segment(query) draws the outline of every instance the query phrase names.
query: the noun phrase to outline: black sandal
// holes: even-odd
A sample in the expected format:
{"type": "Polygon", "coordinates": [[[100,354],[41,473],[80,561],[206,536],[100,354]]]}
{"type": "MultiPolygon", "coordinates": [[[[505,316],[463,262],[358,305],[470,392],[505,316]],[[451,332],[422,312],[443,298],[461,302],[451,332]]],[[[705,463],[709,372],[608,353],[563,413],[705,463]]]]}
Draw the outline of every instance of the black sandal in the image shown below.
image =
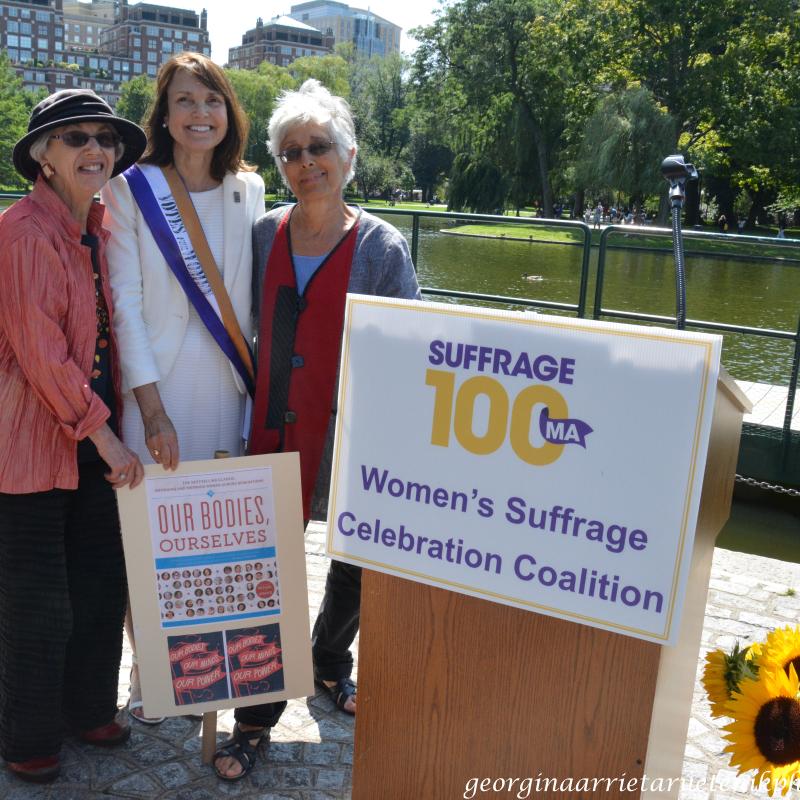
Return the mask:
{"type": "Polygon", "coordinates": [[[316,679],[316,684],[326,692],[339,710],[351,715],[356,713],[346,709],[346,703],[349,698],[355,698],[357,693],[357,686],[351,678],[347,677],[338,679],[333,686],[329,686],[322,680],[316,679]]]}
{"type": "Polygon", "coordinates": [[[258,748],[265,742],[269,743],[270,735],[270,730],[265,728],[248,731],[241,730],[237,722],[234,727],[231,737],[220,745],[214,756],[214,770],[219,779],[232,782],[240,780],[250,773],[256,764],[258,748]],[[242,769],[240,773],[232,776],[223,774],[216,766],[216,760],[225,757],[231,757],[239,763],[242,769]]]}

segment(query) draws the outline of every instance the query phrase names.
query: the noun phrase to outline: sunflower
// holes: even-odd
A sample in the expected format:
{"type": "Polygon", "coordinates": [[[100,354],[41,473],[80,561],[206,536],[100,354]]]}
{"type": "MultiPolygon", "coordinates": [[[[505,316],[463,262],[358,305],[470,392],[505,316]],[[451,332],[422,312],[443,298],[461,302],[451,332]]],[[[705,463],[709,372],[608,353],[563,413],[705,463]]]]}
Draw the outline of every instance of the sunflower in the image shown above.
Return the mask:
{"type": "Polygon", "coordinates": [[[792,628],[788,627],[777,629],[768,634],[759,662],[766,666],[771,665],[782,669],[788,673],[790,664],[794,665],[796,672],[800,674],[800,627],[792,628]]]}
{"type": "Polygon", "coordinates": [[[720,650],[715,650],[708,653],[702,679],[703,684],[710,702],[712,717],[730,717],[726,705],[735,692],[739,691],[740,684],[744,679],[755,680],[758,673],[757,657],[759,649],[757,644],[741,651],[737,642],[730,654],[720,650]]]}
{"type": "Polygon", "coordinates": [[[727,703],[727,713],[735,720],[724,728],[726,738],[730,743],[723,751],[730,753],[730,764],[739,768],[738,775],[753,769],[757,770],[756,784],[766,783],[771,796],[779,788],[783,795],[787,794],[793,781],[800,776],[800,686],[794,666],[790,665],[788,674],[781,668],[760,669],[758,679],[741,681],[739,692],[727,703]]]}

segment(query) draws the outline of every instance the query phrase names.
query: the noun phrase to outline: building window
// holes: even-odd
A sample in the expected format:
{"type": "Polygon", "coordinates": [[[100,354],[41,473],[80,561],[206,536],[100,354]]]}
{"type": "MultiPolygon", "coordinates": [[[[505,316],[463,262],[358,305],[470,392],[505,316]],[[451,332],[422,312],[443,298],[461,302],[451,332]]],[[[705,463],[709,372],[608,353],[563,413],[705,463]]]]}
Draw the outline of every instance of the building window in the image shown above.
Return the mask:
{"type": "Polygon", "coordinates": [[[193,42],[198,42],[199,40],[199,34],[196,32],[189,32],[188,31],[187,36],[188,41],[193,42]]]}
{"type": "Polygon", "coordinates": [[[35,16],[36,20],[42,22],[50,22],[50,15],[48,12],[40,11],[36,11],[35,16]]]}
{"type": "Polygon", "coordinates": [[[8,33],[19,33],[19,23],[13,20],[9,20],[6,27],[8,33]]]}
{"type": "Polygon", "coordinates": [[[7,52],[9,59],[13,62],[17,62],[19,59],[19,51],[16,49],[8,49],[7,52]]]}
{"type": "Polygon", "coordinates": [[[161,49],[163,53],[172,53],[173,48],[173,44],[171,41],[163,40],[161,49]]]}
{"type": "Polygon", "coordinates": [[[133,66],[133,70],[134,74],[138,75],[142,73],[143,68],[141,63],[135,63],[133,66]]]}
{"type": "Polygon", "coordinates": [[[54,51],[57,52],[63,52],[63,42],[57,40],[54,44],[54,51]]]}
{"type": "Polygon", "coordinates": [[[98,68],[98,59],[93,57],[89,59],[89,65],[90,69],[97,70],[98,68]]]}
{"type": "Polygon", "coordinates": [[[141,59],[141,51],[139,50],[134,50],[132,56],[134,60],[140,61],[141,59]]]}
{"type": "Polygon", "coordinates": [[[157,60],[157,55],[154,51],[149,51],[147,54],[147,61],[151,63],[155,63],[157,60]]]}
{"type": "Polygon", "coordinates": [[[140,47],[141,45],[141,38],[137,36],[132,38],[132,45],[135,47],[140,47]]]}
{"type": "Polygon", "coordinates": [[[32,42],[30,36],[19,36],[19,43],[20,47],[25,48],[32,48],[32,42]]]}
{"type": "Polygon", "coordinates": [[[37,41],[37,47],[41,50],[47,50],[49,45],[48,39],[44,38],[38,38],[37,41]]]}
{"type": "Polygon", "coordinates": [[[157,73],[157,67],[154,65],[148,65],[147,70],[147,74],[151,76],[155,76],[157,73]]]}
{"type": "Polygon", "coordinates": [[[10,6],[12,7],[8,7],[8,16],[14,18],[18,16],[18,10],[16,7],[10,6]]]}
{"type": "Polygon", "coordinates": [[[20,24],[20,32],[24,34],[32,34],[32,28],[31,23],[26,23],[24,22],[20,24]]]}
{"type": "Polygon", "coordinates": [[[17,47],[19,44],[19,36],[10,34],[6,38],[6,42],[7,46],[12,47],[17,47]]]}
{"type": "Polygon", "coordinates": [[[63,38],[64,34],[64,30],[60,27],[56,27],[55,30],[55,35],[56,39],[59,39],[63,38]]]}

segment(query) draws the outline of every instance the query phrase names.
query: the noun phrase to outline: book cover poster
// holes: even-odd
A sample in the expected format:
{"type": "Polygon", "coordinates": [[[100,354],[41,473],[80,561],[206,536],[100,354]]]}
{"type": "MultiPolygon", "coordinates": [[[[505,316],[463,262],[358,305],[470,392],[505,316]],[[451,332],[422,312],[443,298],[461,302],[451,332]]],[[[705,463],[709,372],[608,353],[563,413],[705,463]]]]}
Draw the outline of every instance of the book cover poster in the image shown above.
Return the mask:
{"type": "Polygon", "coordinates": [[[118,498],[145,716],[197,714],[306,696],[313,692],[313,681],[299,463],[297,452],[211,460],[182,462],[175,471],[166,471],[159,465],[147,465],[141,486],[118,493],[118,498]]]}
{"type": "Polygon", "coordinates": [[[168,649],[175,704],[181,706],[230,698],[224,648],[223,633],[219,630],[200,634],[190,634],[168,637],[168,649]]]}
{"type": "Polygon", "coordinates": [[[280,627],[277,623],[257,627],[226,631],[228,666],[233,697],[237,698],[280,691],[284,689],[284,681],[280,627]]]}

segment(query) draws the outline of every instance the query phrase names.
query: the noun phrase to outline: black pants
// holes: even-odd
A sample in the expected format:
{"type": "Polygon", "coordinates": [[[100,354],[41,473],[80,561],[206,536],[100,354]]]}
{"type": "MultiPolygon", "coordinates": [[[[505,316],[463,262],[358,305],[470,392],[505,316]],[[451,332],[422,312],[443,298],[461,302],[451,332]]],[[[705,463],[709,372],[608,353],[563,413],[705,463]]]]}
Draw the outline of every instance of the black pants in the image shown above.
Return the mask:
{"type": "Polygon", "coordinates": [[[75,730],[90,730],[110,722],[117,712],[117,690],[122,647],[122,627],[126,598],[125,575],[115,492],[103,476],[106,466],[101,462],[79,465],[79,489],[14,495],[0,493],[0,754],[8,761],[21,761],[58,754],[62,742],[62,722],[75,730]]]}
{"type": "MultiPolygon", "coordinates": [[[[318,616],[314,626],[312,638],[312,650],[315,678],[319,680],[335,680],[350,676],[354,660],[349,649],[358,631],[360,614],[361,568],[337,561],[332,561],[327,575],[325,592],[318,616]]],[[[235,709],[235,720],[244,724],[271,727],[277,724],[286,706],[285,701],[235,709]]]]}

